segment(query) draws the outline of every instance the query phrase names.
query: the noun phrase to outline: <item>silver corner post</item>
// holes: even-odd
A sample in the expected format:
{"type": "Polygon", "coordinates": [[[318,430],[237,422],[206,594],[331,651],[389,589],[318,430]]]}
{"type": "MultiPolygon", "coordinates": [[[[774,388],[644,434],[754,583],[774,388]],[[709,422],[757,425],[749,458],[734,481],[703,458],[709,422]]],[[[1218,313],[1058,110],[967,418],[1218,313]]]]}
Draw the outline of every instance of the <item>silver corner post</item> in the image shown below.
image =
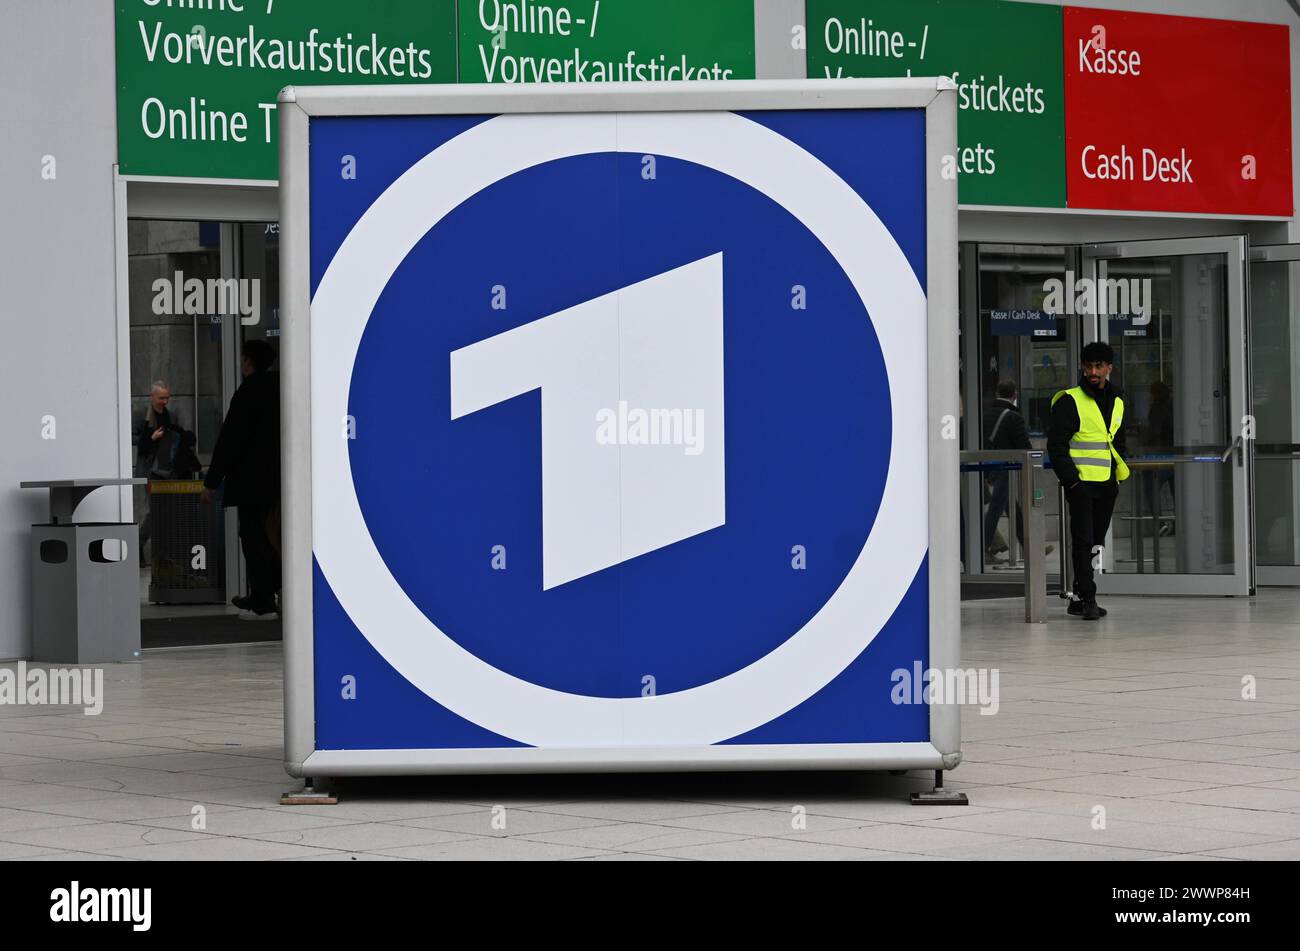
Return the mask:
{"type": "Polygon", "coordinates": [[[1021,507],[1024,514],[1023,530],[1025,577],[1025,623],[1045,623],[1046,593],[1046,564],[1044,516],[1044,479],[1043,452],[1039,450],[1024,451],[1020,477],[1021,507]]]}

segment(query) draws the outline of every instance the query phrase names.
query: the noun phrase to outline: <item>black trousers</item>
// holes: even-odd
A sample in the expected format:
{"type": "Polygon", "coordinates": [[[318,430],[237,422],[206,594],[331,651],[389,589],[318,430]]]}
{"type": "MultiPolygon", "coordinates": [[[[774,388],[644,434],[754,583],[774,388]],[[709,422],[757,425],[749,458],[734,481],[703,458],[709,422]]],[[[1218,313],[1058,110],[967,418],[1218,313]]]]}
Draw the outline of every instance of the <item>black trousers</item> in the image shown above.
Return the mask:
{"type": "MultiPolygon", "coordinates": [[[[1009,477],[1007,472],[993,472],[991,479],[991,492],[984,524],[984,543],[986,548],[992,546],[1001,516],[1008,511],[1009,495],[1009,477]]],[[[1016,501],[1016,538],[1023,548],[1023,529],[1024,519],[1022,506],[1016,501]]]]}
{"type": "Polygon", "coordinates": [[[278,514],[278,502],[247,502],[241,501],[238,506],[239,520],[239,536],[247,567],[249,582],[249,593],[252,599],[261,604],[270,604],[281,587],[281,565],[279,553],[273,545],[267,531],[269,520],[278,514]]]}
{"type": "Polygon", "coordinates": [[[1073,592],[1083,601],[1095,601],[1096,589],[1093,565],[1094,547],[1104,545],[1111,518],[1118,494],[1118,485],[1113,481],[1101,483],[1080,482],[1075,488],[1066,490],[1066,498],[1069,510],[1071,545],[1074,574],[1073,592]]]}

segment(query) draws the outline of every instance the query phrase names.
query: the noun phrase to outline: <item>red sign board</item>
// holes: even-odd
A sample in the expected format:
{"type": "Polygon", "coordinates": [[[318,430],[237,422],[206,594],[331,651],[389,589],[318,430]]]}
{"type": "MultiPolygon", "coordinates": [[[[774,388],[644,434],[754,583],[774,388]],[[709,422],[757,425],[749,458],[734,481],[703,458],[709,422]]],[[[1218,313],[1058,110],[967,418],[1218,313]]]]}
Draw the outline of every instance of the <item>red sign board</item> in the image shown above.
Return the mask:
{"type": "Polygon", "coordinates": [[[1289,36],[1287,26],[1070,7],[1064,8],[1067,204],[1074,208],[1286,216],[1293,214],[1289,36]]]}

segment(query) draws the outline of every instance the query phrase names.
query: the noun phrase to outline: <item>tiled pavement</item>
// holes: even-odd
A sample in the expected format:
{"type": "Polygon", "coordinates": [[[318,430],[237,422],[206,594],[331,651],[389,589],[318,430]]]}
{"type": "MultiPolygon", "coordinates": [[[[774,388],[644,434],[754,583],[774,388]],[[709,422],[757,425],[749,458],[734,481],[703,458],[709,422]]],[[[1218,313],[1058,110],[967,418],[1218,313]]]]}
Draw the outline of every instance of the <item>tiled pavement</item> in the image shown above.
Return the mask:
{"type": "Polygon", "coordinates": [[[1300,859],[1300,591],[1272,589],[1255,599],[1113,599],[1111,618],[1094,625],[1060,616],[1045,626],[1024,626],[1016,600],[965,603],[964,665],[999,670],[1001,707],[993,717],[964,709],[964,762],[947,783],[970,794],[969,808],[918,808],[906,803],[907,791],[928,786],[928,776],[826,773],[440,778],[346,783],[335,807],[279,807],[276,797],[293,785],[281,769],[281,665],[278,645],[149,652],[140,664],[108,668],[106,710],[96,718],[68,708],[0,706],[0,858],[383,860],[424,859],[1217,859],[1300,859]],[[1243,699],[1243,678],[1254,677],[1256,700],[1243,699]]]}

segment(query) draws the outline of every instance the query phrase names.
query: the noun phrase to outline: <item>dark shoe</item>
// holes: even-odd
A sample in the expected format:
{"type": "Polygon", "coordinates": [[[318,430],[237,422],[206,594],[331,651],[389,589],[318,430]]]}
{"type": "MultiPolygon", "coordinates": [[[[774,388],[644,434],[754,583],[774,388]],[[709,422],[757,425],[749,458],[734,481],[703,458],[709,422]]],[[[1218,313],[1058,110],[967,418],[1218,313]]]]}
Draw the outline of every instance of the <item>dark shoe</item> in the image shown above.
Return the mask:
{"type": "Polygon", "coordinates": [[[257,601],[251,596],[236,596],[231,599],[231,603],[240,610],[250,612],[259,616],[277,612],[277,607],[274,600],[264,601],[257,601]]]}
{"type": "Polygon", "coordinates": [[[1097,612],[1096,616],[1089,618],[1085,612],[1086,607],[1085,603],[1077,599],[1071,599],[1067,607],[1067,614],[1073,616],[1080,616],[1086,619],[1094,620],[1106,616],[1108,612],[1094,602],[1090,602],[1092,606],[1097,612]]]}
{"type": "Polygon", "coordinates": [[[1085,620],[1099,620],[1101,616],[1101,610],[1095,602],[1085,602],[1082,607],[1081,618],[1085,620]]]}

